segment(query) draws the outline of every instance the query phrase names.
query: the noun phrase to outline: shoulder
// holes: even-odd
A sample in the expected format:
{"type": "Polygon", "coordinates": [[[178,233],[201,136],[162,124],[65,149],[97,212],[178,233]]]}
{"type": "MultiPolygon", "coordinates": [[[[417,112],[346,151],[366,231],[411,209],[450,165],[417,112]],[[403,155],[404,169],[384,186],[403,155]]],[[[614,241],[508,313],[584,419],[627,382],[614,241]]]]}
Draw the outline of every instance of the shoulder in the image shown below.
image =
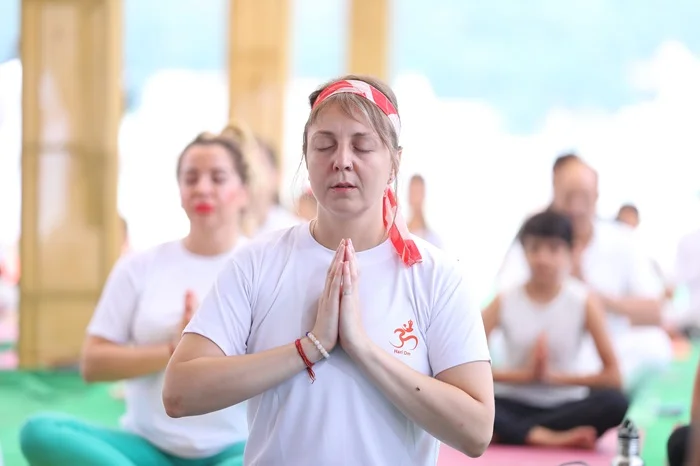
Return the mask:
{"type": "Polygon", "coordinates": [[[132,251],[125,254],[119,258],[114,267],[113,273],[119,273],[126,274],[132,277],[140,277],[146,274],[155,263],[168,261],[174,257],[182,247],[178,241],[163,243],[153,247],[140,251],[132,251]]]}
{"type": "Polygon", "coordinates": [[[634,250],[637,242],[634,230],[628,226],[616,221],[602,220],[597,220],[595,224],[596,234],[601,242],[603,242],[606,246],[618,248],[622,250],[634,250]]]}
{"type": "Polygon", "coordinates": [[[681,237],[678,243],[678,250],[696,250],[700,249],[700,229],[692,232],[688,233],[681,237]]]}
{"type": "Polygon", "coordinates": [[[252,279],[253,274],[264,274],[264,270],[267,264],[274,262],[285,260],[293,250],[299,246],[304,228],[308,228],[308,223],[303,223],[287,228],[273,231],[261,234],[251,239],[247,239],[238,246],[231,256],[231,263],[242,271],[252,279]]]}
{"type": "Polygon", "coordinates": [[[454,256],[423,239],[414,235],[413,238],[421,254],[422,258],[421,262],[412,266],[410,272],[414,275],[416,282],[425,287],[430,291],[433,303],[440,301],[443,298],[450,298],[446,294],[451,294],[459,287],[466,287],[466,283],[464,275],[463,267],[459,260],[454,256]]]}
{"type": "Polygon", "coordinates": [[[565,281],[563,285],[563,292],[567,294],[571,298],[577,301],[586,304],[591,294],[587,285],[583,282],[573,277],[568,277],[565,281]]]}

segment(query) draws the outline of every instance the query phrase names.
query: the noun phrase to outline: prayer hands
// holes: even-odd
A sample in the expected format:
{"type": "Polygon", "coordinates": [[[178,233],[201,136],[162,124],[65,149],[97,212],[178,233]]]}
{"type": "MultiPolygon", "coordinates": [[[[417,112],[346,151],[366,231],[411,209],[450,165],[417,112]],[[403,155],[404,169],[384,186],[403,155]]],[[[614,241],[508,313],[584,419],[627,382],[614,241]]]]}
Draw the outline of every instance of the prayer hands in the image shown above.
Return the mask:
{"type": "Polygon", "coordinates": [[[347,240],[344,257],[340,303],[339,328],[339,337],[341,345],[347,354],[352,354],[353,350],[360,346],[366,337],[360,313],[360,304],[358,286],[359,271],[355,251],[351,240],[347,240]]]}
{"type": "Polygon", "coordinates": [[[185,293],[184,304],[184,308],[182,317],[171,342],[171,353],[174,352],[174,349],[180,341],[182,334],[186,326],[187,326],[198,307],[198,302],[196,296],[193,291],[189,290],[185,293]]]}
{"type": "Polygon", "coordinates": [[[341,285],[346,246],[345,240],[342,240],[339,245],[331,264],[328,270],[325,287],[319,300],[316,319],[312,332],[319,341],[326,351],[330,353],[337,344],[338,336],[340,301],[341,285]]]}
{"type": "Polygon", "coordinates": [[[538,338],[533,348],[532,359],[532,366],[531,364],[533,381],[538,382],[546,382],[549,376],[548,357],[548,350],[546,334],[542,333],[538,338]]]}
{"type": "Polygon", "coordinates": [[[325,288],[319,301],[316,321],[312,331],[324,348],[329,352],[335,347],[339,340],[341,345],[346,352],[350,353],[362,340],[365,335],[359,310],[358,274],[358,266],[354,248],[350,240],[342,240],[338,248],[328,271],[325,288]]]}

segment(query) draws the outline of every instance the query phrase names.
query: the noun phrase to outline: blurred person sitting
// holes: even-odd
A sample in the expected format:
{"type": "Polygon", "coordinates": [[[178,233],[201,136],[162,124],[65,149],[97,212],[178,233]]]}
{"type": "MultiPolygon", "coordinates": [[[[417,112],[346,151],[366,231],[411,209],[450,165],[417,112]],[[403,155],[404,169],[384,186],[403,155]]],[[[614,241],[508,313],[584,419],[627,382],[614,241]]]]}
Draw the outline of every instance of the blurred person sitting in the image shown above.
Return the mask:
{"type": "Polygon", "coordinates": [[[494,441],[507,444],[559,447],[593,448],[598,438],[622,422],[629,404],[621,389],[621,377],[613,347],[606,328],[604,311],[594,295],[581,283],[570,275],[574,242],[572,224],[566,216],[550,211],[530,217],[522,226],[519,237],[531,275],[524,282],[501,292],[482,313],[487,336],[496,327],[503,331],[504,358],[494,369],[496,401],[494,441]],[[603,364],[599,372],[579,376],[576,360],[587,333],[591,336],[603,364]]]}
{"type": "Polygon", "coordinates": [[[668,331],[673,337],[694,338],[700,338],[700,266],[700,229],[682,237],[677,246],[674,280],[676,287],[685,291],[688,297],[687,305],[676,314],[668,316],[665,323],[668,331]]]}
{"type": "Polygon", "coordinates": [[[228,127],[221,135],[202,134],[189,144],[180,155],[176,171],[182,206],[190,221],[190,232],[184,239],[165,243],[148,250],[122,256],[111,273],[88,328],[82,354],[81,369],[83,377],[89,382],[125,380],[126,412],[121,422],[123,431],[104,428],[67,416],[41,414],[30,418],[23,427],[20,436],[22,451],[31,466],[164,465],[199,465],[228,466],[241,465],[248,431],[245,405],[236,405],[218,412],[174,421],[165,412],[162,401],[163,372],[180,338],[182,331],[197,308],[197,297],[207,295],[218,273],[229,261],[234,250],[247,239],[239,234],[241,214],[248,201],[248,171],[242,150],[231,136],[237,129],[228,127]]]}
{"type": "Polygon", "coordinates": [[[700,466],[700,362],[696,371],[691,406],[691,420],[690,424],[675,429],[670,436],[667,443],[667,457],[669,466],[700,466]]]}
{"type": "Polygon", "coordinates": [[[436,233],[428,227],[425,215],[425,202],[426,190],[424,177],[416,174],[411,177],[409,184],[409,203],[411,214],[408,224],[409,231],[427,241],[437,247],[442,248],[442,242],[436,233]]]}
{"type": "MultiPolygon", "coordinates": [[[[602,303],[606,311],[608,326],[626,387],[632,389],[650,373],[665,368],[674,357],[670,339],[660,325],[664,298],[663,284],[654,270],[650,259],[637,244],[631,230],[616,222],[599,220],[596,216],[598,193],[598,173],[577,156],[571,156],[556,164],[553,173],[553,197],[550,210],[567,214],[572,221],[574,236],[572,255],[572,275],[585,283],[602,303]]],[[[507,289],[526,280],[530,274],[522,246],[516,242],[508,252],[498,276],[498,289],[507,289]]],[[[579,359],[580,369],[585,372],[597,371],[602,365],[592,341],[588,339],[584,344],[579,359]]]]}
{"type": "Polygon", "coordinates": [[[255,217],[256,227],[255,234],[258,235],[290,227],[299,224],[302,220],[287,209],[281,203],[279,189],[281,183],[280,162],[272,147],[262,139],[257,138],[259,161],[260,175],[258,180],[259,188],[254,194],[251,200],[252,204],[250,214],[255,217]]]}

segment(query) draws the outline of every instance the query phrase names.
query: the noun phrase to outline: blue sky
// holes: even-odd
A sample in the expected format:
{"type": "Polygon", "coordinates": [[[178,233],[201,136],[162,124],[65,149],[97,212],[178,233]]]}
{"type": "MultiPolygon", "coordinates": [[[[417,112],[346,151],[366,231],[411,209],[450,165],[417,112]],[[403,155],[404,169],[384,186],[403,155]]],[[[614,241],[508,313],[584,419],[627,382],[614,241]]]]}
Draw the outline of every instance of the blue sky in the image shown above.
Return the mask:
{"type": "MultiPolygon", "coordinates": [[[[593,108],[611,110],[646,97],[628,86],[628,72],[632,63],[649,58],[661,43],[668,40],[681,41],[693,52],[700,54],[700,2],[693,0],[606,1],[602,0],[535,0],[524,2],[513,0],[434,0],[428,9],[424,0],[394,0],[391,60],[393,75],[415,71],[428,76],[438,96],[485,100],[503,112],[512,131],[527,133],[535,129],[552,106],[582,109],[593,108]]],[[[143,83],[156,70],[169,68],[222,69],[225,65],[225,36],[226,0],[125,0],[125,26],[126,81],[132,102],[138,102],[143,83]]],[[[348,5],[347,0],[295,0],[294,29],[290,44],[293,53],[292,72],[295,76],[323,79],[342,73],[344,68],[346,24],[344,18],[348,5]]],[[[5,0],[0,7],[0,57],[8,55],[17,39],[19,0],[5,0]]]]}

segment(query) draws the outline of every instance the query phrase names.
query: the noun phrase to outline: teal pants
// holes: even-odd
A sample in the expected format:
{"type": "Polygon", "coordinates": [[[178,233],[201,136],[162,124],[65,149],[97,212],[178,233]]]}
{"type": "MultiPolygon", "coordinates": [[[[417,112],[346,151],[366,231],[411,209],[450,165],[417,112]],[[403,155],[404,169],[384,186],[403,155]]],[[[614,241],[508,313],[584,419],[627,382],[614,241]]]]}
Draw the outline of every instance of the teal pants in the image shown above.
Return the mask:
{"type": "Polygon", "coordinates": [[[212,457],[195,459],[185,459],[166,453],[138,435],[123,431],[95,426],[69,416],[41,414],[30,418],[21,429],[20,441],[23,454],[31,466],[196,466],[243,466],[244,442],[233,445],[222,452],[212,457]]]}

